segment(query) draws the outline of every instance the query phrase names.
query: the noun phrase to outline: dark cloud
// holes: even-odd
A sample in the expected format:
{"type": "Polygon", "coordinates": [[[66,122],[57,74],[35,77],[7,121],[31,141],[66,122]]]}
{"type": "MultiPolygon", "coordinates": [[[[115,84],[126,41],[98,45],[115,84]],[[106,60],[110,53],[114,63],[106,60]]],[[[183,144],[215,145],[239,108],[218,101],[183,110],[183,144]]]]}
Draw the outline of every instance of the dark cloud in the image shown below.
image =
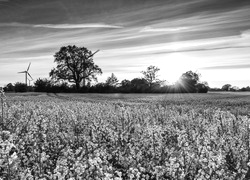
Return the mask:
{"type": "MultiPolygon", "coordinates": [[[[38,23],[39,24],[43,23],[47,24],[60,23],[69,23],[69,21],[73,23],[80,22],[88,23],[94,21],[107,21],[116,23],[122,21],[124,24],[124,21],[137,23],[138,21],[142,24],[158,21],[160,19],[166,19],[164,20],[182,18],[200,14],[201,13],[210,13],[228,11],[250,5],[250,1],[246,0],[192,0],[188,1],[184,0],[175,1],[169,0],[107,0],[70,0],[72,1],[64,0],[42,0],[44,1],[36,0],[13,0],[8,2],[8,6],[0,5],[0,22],[38,23]]],[[[6,2],[2,0],[0,2],[6,2]]]]}

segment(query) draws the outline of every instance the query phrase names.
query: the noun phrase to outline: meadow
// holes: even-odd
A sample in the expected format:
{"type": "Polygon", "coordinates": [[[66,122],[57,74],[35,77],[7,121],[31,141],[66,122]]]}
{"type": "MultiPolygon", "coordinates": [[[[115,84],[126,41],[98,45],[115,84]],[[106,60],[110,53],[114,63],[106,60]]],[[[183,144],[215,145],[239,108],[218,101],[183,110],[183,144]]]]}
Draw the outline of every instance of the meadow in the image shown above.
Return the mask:
{"type": "Polygon", "coordinates": [[[69,94],[37,93],[21,94],[11,93],[4,96],[3,117],[1,111],[0,154],[0,179],[4,179],[75,180],[87,179],[106,180],[112,179],[117,180],[128,179],[161,180],[165,179],[174,180],[183,180],[224,179],[228,180],[245,179],[250,179],[250,93],[218,93],[196,94],[69,94]]]}

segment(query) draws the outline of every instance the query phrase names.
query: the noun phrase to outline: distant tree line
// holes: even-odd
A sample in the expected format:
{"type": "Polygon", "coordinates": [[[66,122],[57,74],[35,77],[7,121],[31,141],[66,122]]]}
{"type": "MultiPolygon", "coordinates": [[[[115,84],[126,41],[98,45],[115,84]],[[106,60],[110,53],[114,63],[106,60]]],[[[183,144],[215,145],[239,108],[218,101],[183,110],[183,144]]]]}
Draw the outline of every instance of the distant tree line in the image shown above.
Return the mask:
{"type": "Polygon", "coordinates": [[[188,88],[184,86],[179,81],[173,85],[160,85],[154,84],[151,88],[144,78],[135,78],[131,80],[123,80],[119,83],[113,84],[108,84],[107,82],[103,83],[98,83],[92,86],[88,84],[85,86],[77,90],[75,85],[65,82],[55,83],[48,78],[40,79],[40,78],[35,81],[34,86],[28,86],[24,83],[18,82],[14,84],[10,83],[5,86],[3,91],[10,92],[37,92],[60,93],[205,93],[209,91],[220,91],[237,92],[241,92],[250,91],[250,86],[239,88],[235,86],[231,86],[231,87],[227,89],[223,88],[209,88],[206,82],[200,83],[195,84],[197,85],[188,85],[188,88]]]}
{"type": "MultiPolygon", "coordinates": [[[[21,92],[33,91],[38,92],[52,92],[56,93],[65,92],[74,93],[72,92],[89,93],[208,93],[209,87],[207,82],[200,82],[200,74],[190,71],[183,73],[177,82],[172,85],[166,85],[164,80],[160,80],[158,77],[159,68],[151,65],[146,70],[141,72],[143,76],[130,80],[124,79],[120,83],[116,76],[112,73],[110,77],[107,78],[106,82],[102,83],[97,83],[97,76],[103,73],[100,67],[94,63],[93,58],[98,51],[93,53],[85,47],[78,47],[74,45],[67,46],[61,47],[59,51],[54,54],[55,60],[53,61],[57,64],[56,68],[53,68],[49,74],[50,78],[38,79],[34,82],[34,86],[28,86],[25,84],[20,82],[13,84],[9,83],[4,87],[4,91],[21,92]],[[95,85],[91,85],[92,81],[96,81],[95,85]]],[[[228,84],[223,86],[220,90],[229,91],[235,90],[236,91],[249,91],[249,87],[238,89],[228,84]]],[[[211,90],[219,90],[217,89],[210,89],[211,90]]]]}
{"type": "Polygon", "coordinates": [[[241,92],[250,91],[250,86],[240,88],[236,86],[234,86],[230,84],[226,84],[224,85],[220,88],[210,88],[209,91],[221,91],[236,92],[241,92]]]}
{"type": "Polygon", "coordinates": [[[199,82],[200,75],[191,71],[182,74],[178,82],[172,85],[165,85],[165,81],[159,80],[157,74],[160,69],[154,66],[149,66],[146,71],[141,71],[144,77],[140,78],[135,78],[131,80],[125,79],[120,82],[113,72],[110,77],[107,78],[106,82],[102,83],[96,83],[95,85],[91,85],[89,81],[85,86],[78,87],[74,84],[62,80],[60,81],[55,81],[52,79],[46,78],[42,79],[40,78],[35,81],[33,86],[28,86],[24,83],[19,82],[13,85],[11,83],[7,84],[4,88],[5,91],[18,92],[24,92],[31,91],[38,92],[61,93],[123,93],[204,93],[208,92],[209,88],[207,82],[199,82]]]}

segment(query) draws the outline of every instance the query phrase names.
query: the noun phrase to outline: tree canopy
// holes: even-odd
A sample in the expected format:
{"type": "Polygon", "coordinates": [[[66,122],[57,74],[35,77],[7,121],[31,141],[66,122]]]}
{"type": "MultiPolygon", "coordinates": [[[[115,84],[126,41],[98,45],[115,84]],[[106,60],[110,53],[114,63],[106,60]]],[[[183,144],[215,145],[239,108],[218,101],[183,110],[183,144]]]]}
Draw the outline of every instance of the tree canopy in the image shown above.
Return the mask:
{"type": "Polygon", "coordinates": [[[150,65],[152,66],[147,67],[146,71],[144,71],[140,72],[144,75],[144,79],[146,80],[148,84],[150,89],[152,89],[154,85],[159,85],[162,81],[158,79],[158,73],[160,69],[158,67],[154,66],[150,65]]]}
{"type": "Polygon", "coordinates": [[[207,92],[209,87],[208,86],[207,82],[200,82],[200,74],[192,71],[188,71],[184,73],[183,73],[179,79],[176,85],[175,85],[178,90],[178,91],[186,93],[205,93],[207,92]]]}
{"type": "Polygon", "coordinates": [[[57,64],[56,68],[52,69],[50,73],[50,76],[55,79],[60,80],[65,80],[69,82],[75,83],[76,87],[78,90],[81,86],[85,86],[85,81],[97,80],[96,75],[101,74],[102,74],[102,71],[100,67],[94,63],[93,59],[93,55],[97,52],[93,53],[91,51],[84,47],[80,47],[68,45],[69,46],[65,46],[61,47],[59,51],[55,53],[54,57],[55,57],[54,63],[55,61],[57,64]]]}
{"type": "Polygon", "coordinates": [[[231,84],[226,84],[224,85],[223,85],[221,89],[224,91],[229,91],[232,86],[231,84]]]}
{"type": "Polygon", "coordinates": [[[106,85],[115,87],[115,85],[116,87],[119,81],[115,75],[114,74],[113,72],[110,77],[108,77],[106,81],[106,85]]]}

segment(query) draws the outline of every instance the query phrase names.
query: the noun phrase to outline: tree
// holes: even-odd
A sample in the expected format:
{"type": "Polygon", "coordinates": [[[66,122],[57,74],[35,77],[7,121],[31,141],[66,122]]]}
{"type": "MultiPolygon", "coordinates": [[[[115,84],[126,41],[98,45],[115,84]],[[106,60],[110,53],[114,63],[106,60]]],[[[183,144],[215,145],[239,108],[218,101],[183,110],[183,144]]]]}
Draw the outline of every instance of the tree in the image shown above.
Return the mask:
{"type": "Polygon", "coordinates": [[[24,83],[19,82],[15,83],[15,92],[27,92],[28,90],[28,88],[26,84],[24,83]]]}
{"type": "Polygon", "coordinates": [[[240,88],[236,86],[231,87],[229,90],[232,91],[239,91],[240,88]]]}
{"type": "Polygon", "coordinates": [[[41,78],[37,79],[34,83],[34,87],[36,92],[49,92],[52,86],[51,81],[47,79],[39,79],[41,78]]]}
{"type": "Polygon", "coordinates": [[[179,79],[178,84],[177,82],[177,86],[181,92],[184,92],[193,93],[197,92],[197,85],[200,79],[200,74],[190,71],[186,71],[188,72],[182,74],[182,75],[179,79]]]}
{"type": "Polygon", "coordinates": [[[146,71],[144,71],[140,72],[144,75],[144,78],[148,83],[150,90],[152,89],[154,85],[158,85],[163,82],[159,80],[158,77],[157,73],[158,73],[160,69],[158,67],[154,66],[153,67],[152,65],[148,67],[146,71]]]}
{"type": "Polygon", "coordinates": [[[102,70],[94,63],[93,58],[94,55],[97,51],[93,54],[91,51],[84,47],[80,47],[68,45],[68,46],[64,47],[66,46],[61,47],[59,51],[55,53],[54,57],[55,57],[54,63],[55,62],[57,63],[57,67],[51,70],[50,75],[53,78],[59,80],[66,80],[69,82],[75,83],[77,91],[81,88],[81,83],[84,87],[85,85],[85,81],[97,80],[96,75],[101,74],[102,74],[102,70]]]}
{"type": "Polygon", "coordinates": [[[120,91],[124,93],[128,93],[131,92],[131,81],[130,81],[126,79],[122,80],[120,84],[121,86],[119,88],[120,91]]]}
{"type": "Polygon", "coordinates": [[[149,87],[147,80],[143,78],[135,78],[131,80],[131,86],[132,92],[139,93],[143,93],[147,92],[147,91],[149,87]]]}
{"type": "Polygon", "coordinates": [[[118,82],[119,82],[116,76],[112,73],[110,77],[108,77],[106,81],[106,85],[114,87],[116,87],[118,82]]]}
{"type": "Polygon", "coordinates": [[[207,82],[203,82],[201,83],[197,83],[196,88],[197,88],[197,92],[200,93],[207,93],[209,89],[208,83],[207,82]]]}
{"type": "Polygon", "coordinates": [[[13,84],[12,83],[8,83],[4,88],[4,91],[9,92],[7,91],[11,92],[15,90],[15,88],[13,84]]]}
{"type": "Polygon", "coordinates": [[[232,86],[231,84],[226,84],[224,85],[223,85],[221,89],[224,91],[229,91],[232,86]]]}

